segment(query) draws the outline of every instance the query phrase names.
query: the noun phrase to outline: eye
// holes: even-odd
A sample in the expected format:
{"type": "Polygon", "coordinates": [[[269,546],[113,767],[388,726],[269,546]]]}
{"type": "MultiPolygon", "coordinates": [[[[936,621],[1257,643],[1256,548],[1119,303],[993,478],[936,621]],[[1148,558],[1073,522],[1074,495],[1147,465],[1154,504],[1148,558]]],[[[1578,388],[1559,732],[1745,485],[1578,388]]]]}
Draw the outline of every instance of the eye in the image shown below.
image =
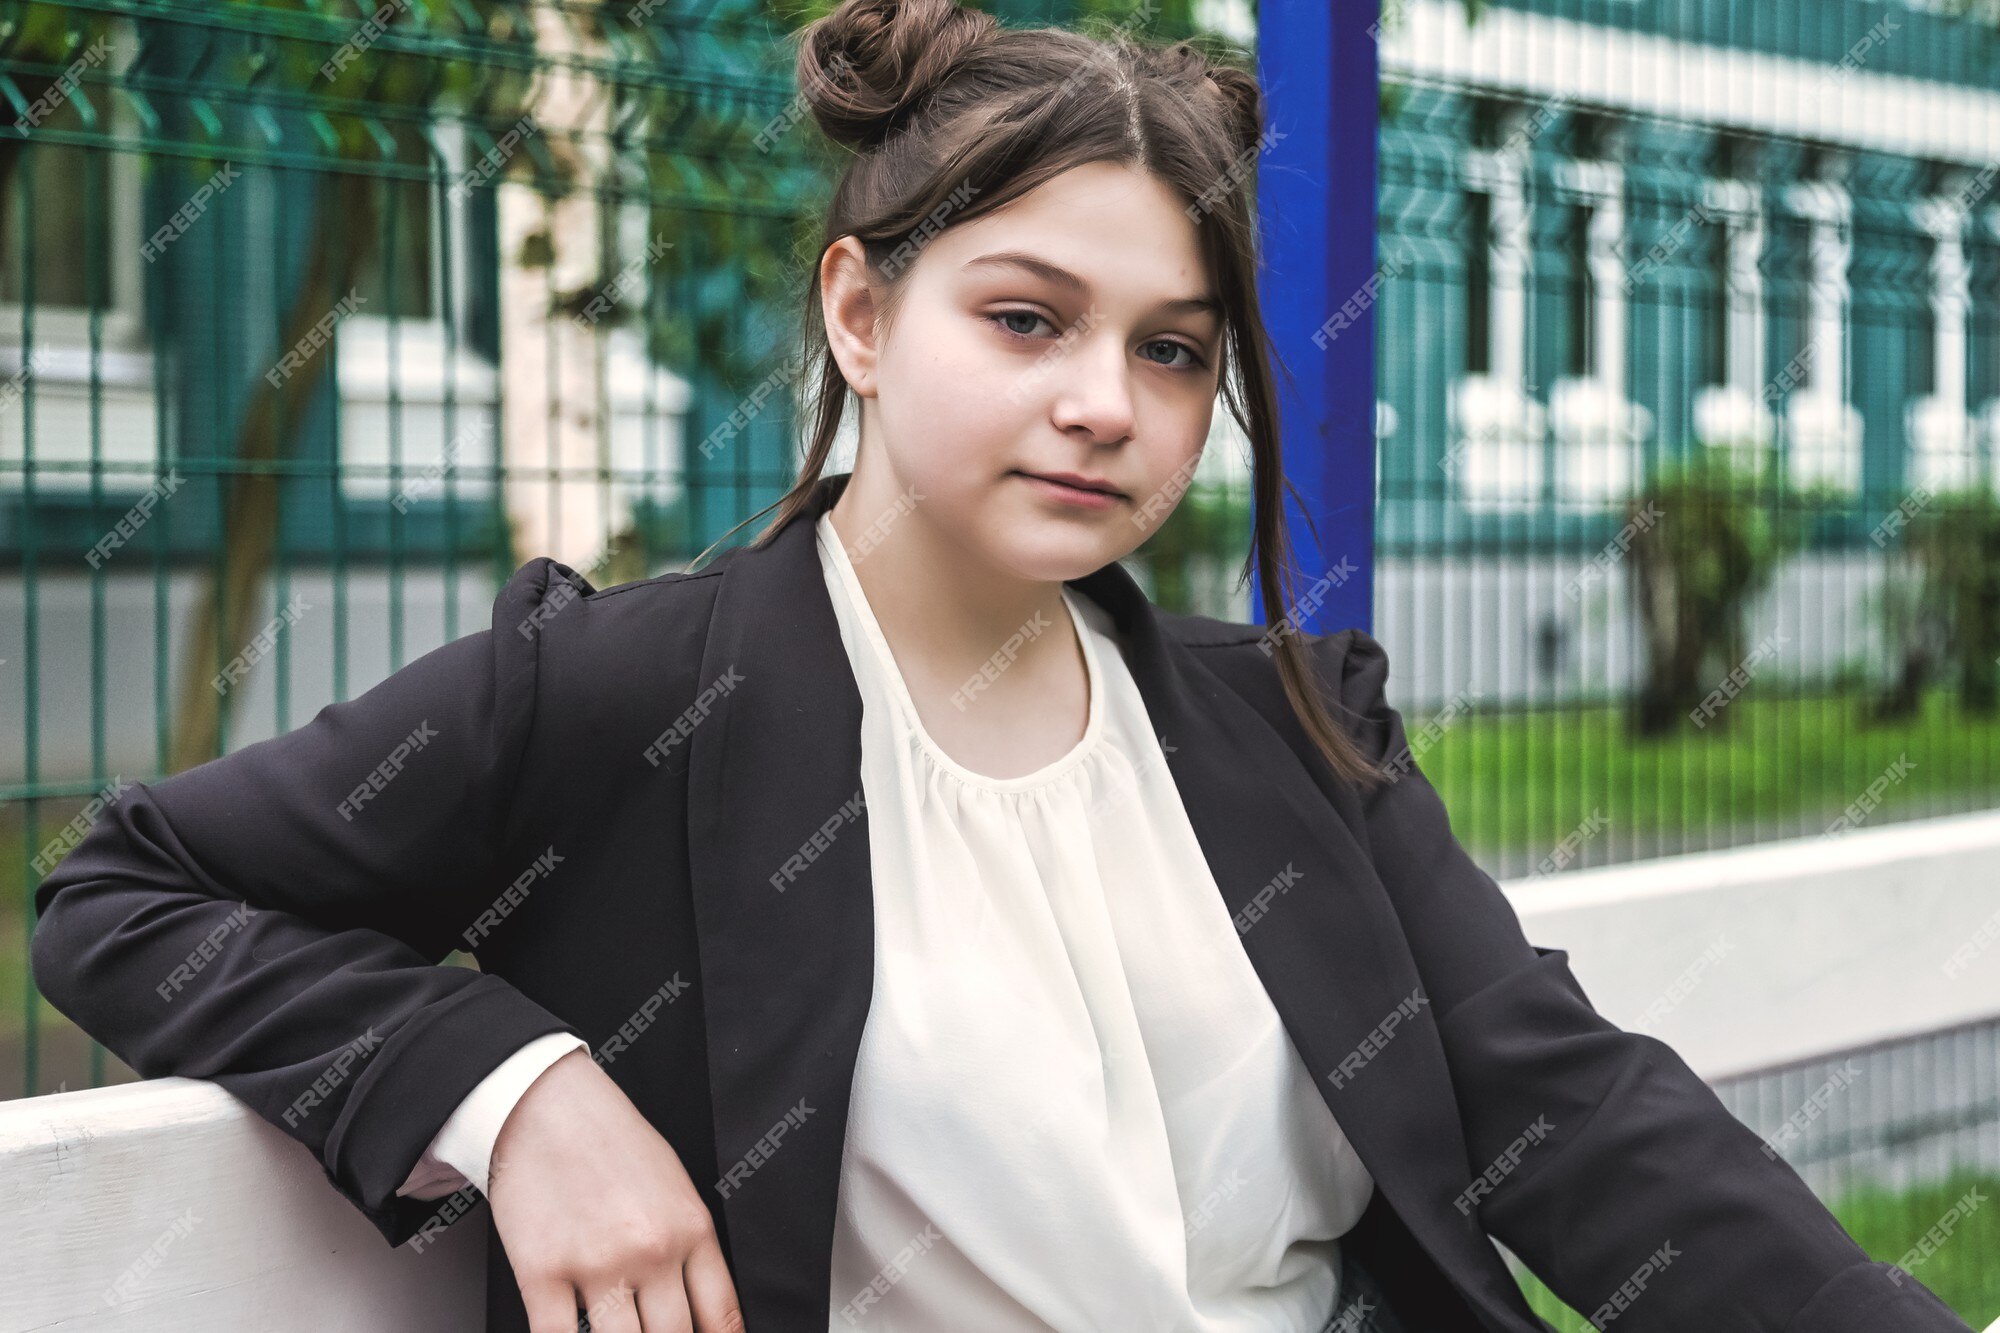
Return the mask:
{"type": "Polygon", "coordinates": [[[1171,364],[1164,362],[1155,363],[1166,365],[1171,369],[1192,370],[1206,368],[1206,362],[1192,346],[1176,339],[1158,339],[1147,344],[1148,347],[1164,347],[1186,352],[1189,358],[1188,362],[1177,364],[1171,364]]]}
{"type": "MultiPolygon", "coordinates": [[[[1024,340],[1032,338],[1034,333],[1022,331],[1005,322],[1011,320],[1027,320],[1031,331],[1035,323],[1048,324],[1051,329],[1055,327],[1049,319],[1036,311],[1020,309],[999,311],[983,315],[983,319],[999,328],[1010,338],[1024,340]]],[[[1149,348],[1166,347],[1185,352],[1189,360],[1177,364],[1167,361],[1154,361],[1159,365],[1175,370],[1192,371],[1207,368],[1207,362],[1192,345],[1177,339],[1154,339],[1144,345],[1149,348]]]]}
{"type": "Polygon", "coordinates": [[[1003,322],[1012,319],[1023,319],[1054,325],[1044,316],[1032,310],[1006,310],[983,316],[990,322],[1000,327],[1002,331],[1016,338],[1031,337],[1031,333],[1018,330],[1003,322]]]}

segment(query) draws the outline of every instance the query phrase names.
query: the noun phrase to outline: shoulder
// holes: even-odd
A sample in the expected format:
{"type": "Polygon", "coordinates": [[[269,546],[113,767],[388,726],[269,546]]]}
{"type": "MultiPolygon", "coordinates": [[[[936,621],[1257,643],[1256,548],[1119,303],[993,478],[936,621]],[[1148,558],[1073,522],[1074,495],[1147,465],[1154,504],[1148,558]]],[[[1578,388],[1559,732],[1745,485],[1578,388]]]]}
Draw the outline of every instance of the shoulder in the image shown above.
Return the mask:
{"type": "Polygon", "coordinates": [[[565,811],[594,810],[593,819],[639,790],[628,779],[685,770],[637,763],[662,729],[697,696],[723,569],[720,562],[695,572],[676,571],[600,589],[565,563],[543,556],[527,561],[510,577],[494,601],[491,641],[503,664],[502,695],[510,722],[522,737],[523,804],[567,819],[565,811]]]}
{"type": "Polygon", "coordinates": [[[700,669],[725,562],[721,560],[695,572],[675,571],[598,590],[587,577],[562,562],[543,555],[525,562],[510,576],[493,601],[491,641],[507,675],[517,672],[535,679],[535,693],[567,705],[616,708],[621,694],[671,695],[682,682],[692,682],[700,669]]]}
{"type": "Polygon", "coordinates": [[[537,556],[522,563],[506,581],[498,601],[552,609],[572,601],[604,604],[615,598],[638,595],[641,601],[663,597],[713,596],[703,585],[724,573],[734,549],[700,571],[674,571],[601,589],[596,588],[583,573],[550,556],[537,556]]]}
{"type": "Polygon", "coordinates": [[[704,628],[726,563],[722,560],[698,572],[675,571],[598,590],[576,569],[543,555],[526,561],[510,576],[494,600],[493,629],[496,636],[514,635],[531,642],[543,638],[619,635],[691,624],[699,612],[699,622],[704,628]]]}
{"type": "Polygon", "coordinates": [[[1235,621],[1200,615],[1159,612],[1160,620],[1169,636],[1196,651],[1200,661],[1240,689],[1249,685],[1282,691],[1277,672],[1276,651],[1280,640],[1288,634],[1303,644],[1326,699],[1360,713],[1371,712],[1384,694],[1390,668],[1386,651],[1376,638],[1357,626],[1322,632],[1235,621]]]}

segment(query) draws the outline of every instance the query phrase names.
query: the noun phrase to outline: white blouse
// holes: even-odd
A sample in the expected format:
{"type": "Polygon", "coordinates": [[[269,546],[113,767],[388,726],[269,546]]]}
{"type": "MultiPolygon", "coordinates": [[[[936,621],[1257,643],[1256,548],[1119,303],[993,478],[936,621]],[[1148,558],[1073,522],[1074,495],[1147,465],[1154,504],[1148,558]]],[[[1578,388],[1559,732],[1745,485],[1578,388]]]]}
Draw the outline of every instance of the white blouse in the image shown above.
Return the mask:
{"type": "MultiPolygon", "coordinates": [[[[931,740],[829,516],[817,518],[821,564],[863,704],[861,751],[876,928],[874,988],[850,1094],[832,1258],[829,1329],[919,1333],[952,1326],[992,1331],[1141,1327],[1190,1333],[1318,1333],[1339,1304],[1340,1241],[1369,1203],[1374,1183],[1319,1094],[1248,958],[1194,833],[1106,611],[1066,586],[1061,593],[1081,638],[1090,686],[1086,731],[1070,751],[1030,774],[998,779],[966,770],[931,740]]],[[[531,1041],[465,1100],[403,1190],[423,1196],[482,1178],[500,1122],[541,1068],[583,1042],[567,1033],[531,1041]]]]}

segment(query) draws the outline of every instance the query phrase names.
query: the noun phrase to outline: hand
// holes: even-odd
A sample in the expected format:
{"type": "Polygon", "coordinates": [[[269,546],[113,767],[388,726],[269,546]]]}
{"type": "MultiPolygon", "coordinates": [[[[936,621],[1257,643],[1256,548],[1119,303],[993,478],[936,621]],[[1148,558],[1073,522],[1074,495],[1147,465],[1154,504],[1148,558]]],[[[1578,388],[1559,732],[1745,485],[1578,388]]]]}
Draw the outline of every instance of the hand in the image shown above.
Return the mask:
{"type": "Polygon", "coordinates": [[[594,1333],[741,1333],[746,1326],[710,1214],[674,1150],[586,1051],[575,1049],[540,1074],[509,1112],[495,1140],[488,1195],[496,1228],[520,1286],[532,1333],[576,1333],[580,1305],[594,1333]]]}

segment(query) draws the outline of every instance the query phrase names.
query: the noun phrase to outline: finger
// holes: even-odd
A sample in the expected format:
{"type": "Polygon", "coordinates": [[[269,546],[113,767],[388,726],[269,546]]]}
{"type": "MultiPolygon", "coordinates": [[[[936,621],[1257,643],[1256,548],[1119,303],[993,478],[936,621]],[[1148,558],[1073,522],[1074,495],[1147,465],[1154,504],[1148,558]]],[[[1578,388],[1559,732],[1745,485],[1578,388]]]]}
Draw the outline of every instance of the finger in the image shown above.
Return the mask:
{"type": "Polygon", "coordinates": [[[643,1282],[638,1293],[638,1303],[643,1333],[691,1333],[693,1328],[683,1272],[678,1266],[643,1282]]]}
{"type": "Polygon", "coordinates": [[[635,1301],[635,1289],[631,1282],[622,1278],[608,1285],[591,1285],[579,1287],[584,1297],[584,1326],[592,1333],[643,1333],[635,1301]]]}
{"type": "Polygon", "coordinates": [[[520,1282],[520,1288],[529,1324],[530,1333],[576,1333],[578,1303],[574,1287],[567,1281],[546,1279],[520,1282]]]}
{"type": "Polygon", "coordinates": [[[719,1243],[711,1239],[696,1246],[689,1254],[685,1268],[685,1290],[692,1307],[697,1333],[735,1333],[744,1328],[740,1311],[740,1302],[719,1243]]]}

